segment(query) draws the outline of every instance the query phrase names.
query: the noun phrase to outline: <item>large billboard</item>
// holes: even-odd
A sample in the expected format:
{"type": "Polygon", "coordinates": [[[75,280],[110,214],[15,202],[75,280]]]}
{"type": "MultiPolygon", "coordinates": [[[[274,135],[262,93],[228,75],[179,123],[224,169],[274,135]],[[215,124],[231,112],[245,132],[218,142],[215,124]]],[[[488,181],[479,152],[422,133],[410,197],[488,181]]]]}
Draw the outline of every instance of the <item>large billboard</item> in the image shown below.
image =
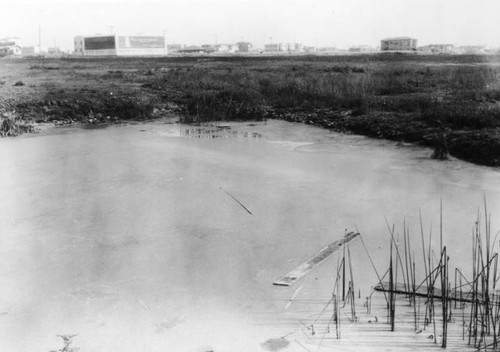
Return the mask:
{"type": "Polygon", "coordinates": [[[119,48],[135,48],[139,49],[160,48],[165,48],[165,38],[162,36],[119,36],[118,41],[119,39],[119,48]]]}
{"type": "Polygon", "coordinates": [[[116,48],[115,41],[115,37],[113,36],[100,36],[98,37],[88,37],[84,38],[84,44],[85,50],[97,50],[114,49],[116,48]]]}

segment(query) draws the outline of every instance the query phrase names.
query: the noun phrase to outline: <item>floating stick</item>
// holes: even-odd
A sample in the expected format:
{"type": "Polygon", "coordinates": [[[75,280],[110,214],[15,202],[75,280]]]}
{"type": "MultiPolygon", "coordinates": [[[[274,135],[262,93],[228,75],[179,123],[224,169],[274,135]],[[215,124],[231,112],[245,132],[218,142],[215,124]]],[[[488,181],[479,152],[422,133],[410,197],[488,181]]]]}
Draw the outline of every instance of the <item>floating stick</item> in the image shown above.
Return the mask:
{"type": "Polygon", "coordinates": [[[230,193],[221,187],[218,187],[223,190],[225,190],[223,191],[227,194],[234,200],[243,208],[251,215],[252,215],[252,212],[246,207],[235,197],[230,193]]]}

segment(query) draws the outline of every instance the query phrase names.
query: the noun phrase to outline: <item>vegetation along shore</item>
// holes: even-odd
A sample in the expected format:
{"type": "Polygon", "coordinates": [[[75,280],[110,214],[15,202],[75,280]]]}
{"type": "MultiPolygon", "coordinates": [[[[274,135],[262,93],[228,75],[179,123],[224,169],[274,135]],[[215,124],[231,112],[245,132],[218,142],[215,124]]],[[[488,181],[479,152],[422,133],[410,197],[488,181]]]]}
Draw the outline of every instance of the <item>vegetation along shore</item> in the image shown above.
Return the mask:
{"type": "Polygon", "coordinates": [[[337,131],[360,134],[373,137],[434,147],[434,158],[446,158],[447,154],[482,165],[500,166],[500,56],[468,55],[424,55],[393,53],[383,54],[341,56],[295,56],[265,57],[237,56],[219,57],[205,56],[149,58],[80,58],[52,59],[36,58],[0,59],[0,133],[5,136],[34,131],[36,123],[49,122],[57,125],[110,123],[126,120],[143,120],[165,116],[170,113],[178,114],[184,123],[198,123],[222,120],[260,120],[272,118],[317,125],[337,131]]]}

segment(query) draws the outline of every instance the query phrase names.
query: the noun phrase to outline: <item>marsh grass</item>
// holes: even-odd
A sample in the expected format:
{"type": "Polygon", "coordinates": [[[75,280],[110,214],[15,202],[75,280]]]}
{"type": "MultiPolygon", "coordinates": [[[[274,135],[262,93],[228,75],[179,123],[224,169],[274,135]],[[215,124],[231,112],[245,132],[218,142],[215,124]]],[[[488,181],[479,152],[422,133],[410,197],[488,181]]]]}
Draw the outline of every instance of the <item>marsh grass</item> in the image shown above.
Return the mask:
{"type": "MultiPolygon", "coordinates": [[[[481,57],[461,56],[428,57],[417,55],[368,55],[362,56],[321,58],[316,57],[286,58],[213,58],[209,60],[182,60],[167,64],[156,61],[156,68],[143,68],[134,75],[124,75],[131,82],[139,82],[184,108],[183,122],[196,122],[235,120],[259,120],[269,117],[310,123],[343,131],[349,131],[392,140],[422,143],[435,148],[434,157],[444,160],[449,154],[488,165],[500,165],[500,157],[496,156],[500,143],[497,130],[500,126],[500,67],[481,57]],[[489,136],[482,140],[475,135],[489,136]],[[347,111],[347,117],[337,117],[347,111]]],[[[498,61],[498,56],[487,60],[498,61]]]]}
{"type": "Polygon", "coordinates": [[[180,57],[170,58],[82,58],[47,60],[32,59],[25,62],[29,75],[43,81],[30,89],[16,89],[15,93],[27,95],[14,108],[20,115],[38,121],[64,120],[85,121],[90,115],[108,117],[112,120],[143,119],[159,116],[153,112],[164,109],[181,115],[181,121],[190,123],[231,120],[258,120],[273,118],[308,123],[340,131],[347,131],[385,139],[418,143],[429,146],[446,146],[451,155],[488,165],[500,165],[500,56],[388,54],[373,55],[331,56],[180,57]],[[38,86],[38,96],[32,99],[32,94],[38,86]],[[438,134],[443,127],[447,134],[438,134]]]}
{"type": "Polygon", "coordinates": [[[26,122],[19,118],[19,117],[15,111],[7,111],[0,107],[0,134],[2,137],[15,136],[27,132],[33,132],[34,130],[32,125],[26,122]]]}
{"type": "Polygon", "coordinates": [[[309,58],[297,63],[297,59],[288,61],[284,58],[282,62],[245,59],[238,61],[196,63],[154,71],[154,75],[142,75],[141,80],[149,87],[161,91],[175,91],[178,102],[186,105],[186,115],[193,120],[260,119],[263,108],[284,109],[310,109],[352,110],[355,116],[377,111],[415,114],[423,122],[434,124],[439,121],[453,128],[478,129],[498,127],[500,123],[500,70],[498,66],[473,65],[429,65],[425,56],[420,63],[414,56],[409,62],[404,60],[394,63],[394,57],[379,57],[372,58],[362,66],[354,60],[349,62],[350,58],[344,58],[344,62],[315,61],[309,58]]]}

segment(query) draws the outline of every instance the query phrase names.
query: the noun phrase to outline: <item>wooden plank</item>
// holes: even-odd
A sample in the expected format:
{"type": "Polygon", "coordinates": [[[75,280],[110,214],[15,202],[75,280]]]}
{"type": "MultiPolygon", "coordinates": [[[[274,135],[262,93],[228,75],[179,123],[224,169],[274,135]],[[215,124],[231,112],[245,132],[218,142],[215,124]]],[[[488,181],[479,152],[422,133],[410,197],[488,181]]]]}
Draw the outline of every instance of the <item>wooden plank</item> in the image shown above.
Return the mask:
{"type": "MultiPolygon", "coordinates": [[[[463,291],[461,292],[457,290],[457,293],[452,288],[449,292],[449,299],[452,300],[467,302],[472,302],[472,291],[463,291]]],[[[399,294],[412,295],[414,291],[406,289],[404,283],[395,283],[393,289],[394,293],[399,294]]],[[[416,288],[415,295],[422,297],[428,297],[429,295],[427,286],[420,286],[416,288]]],[[[389,292],[389,282],[383,282],[377,284],[373,289],[377,291],[382,291],[389,292]]],[[[440,289],[434,288],[432,296],[436,299],[442,300],[442,294],[440,289]]],[[[482,296],[478,294],[476,298],[482,301],[482,296]]]]}
{"type": "Polygon", "coordinates": [[[273,285],[286,286],[290,286],[296,282],[320,264],[334,253],[353,240],[360,234],[356,232],[350,232],[345,235],[343,239],[338,240],[323,248],[312,256],[306,261],[279,279],[274,282],[273,285]]]}

